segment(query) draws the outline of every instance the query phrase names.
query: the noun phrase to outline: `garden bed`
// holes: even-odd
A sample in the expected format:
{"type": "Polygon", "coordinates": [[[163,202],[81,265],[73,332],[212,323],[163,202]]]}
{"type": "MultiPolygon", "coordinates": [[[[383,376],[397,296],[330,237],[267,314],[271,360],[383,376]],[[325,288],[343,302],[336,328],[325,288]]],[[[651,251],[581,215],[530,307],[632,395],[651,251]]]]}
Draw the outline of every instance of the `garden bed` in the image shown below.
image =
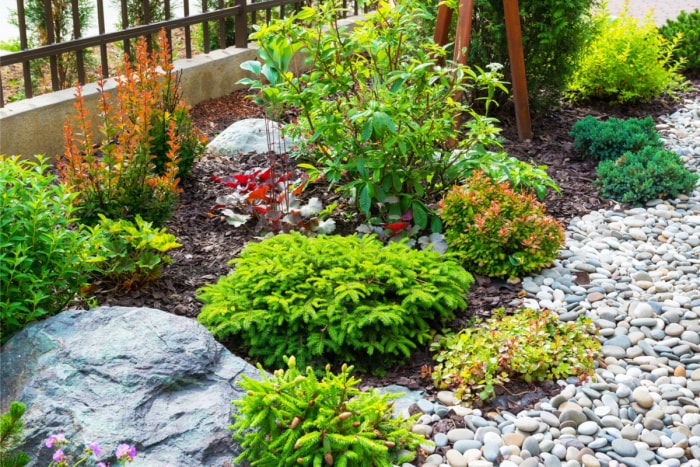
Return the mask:
{"type": "MultiPolygon", "coordinates": [[[[243,155],[232,160],[205,154],[193,167],[190,177],[184,181],[180,202],[167,226],[168,230],[176,236],[183,247],[170,252],[175,263],[165,268],[162,278],[140,289],[121,294],[96,291],[95,296],[100,305],[151,307],[194,318],[198,315],[202,304],[195,297],[197,289],[230,272],[229,261],[239,253],[246,243],[257,235],[251,228],[233,228],[211,211],[217,197],[223,193],[222,185],[211,180],[212,176],[230,175],[243,172],[249,168],[267,165],[266,155],[243,155]]],[[[569,133],[574,122],[586,116],[626,118],[664,115],[672,112],[678,103],[665,97],[644,105],[627,106],[606,104],[583,106],[565,104],[542,115],[533,115],[534,139],[518,142],[513,109],[508,105],[498,109],[496,116],[503,126],[504,147],[509,154],[536,165],[547,165],[549,175],[560,185],[561,193],[549,192],[545,201],[548,213],[567,224],[572,218],[600,209],[618,209],[620,203],[600,199],[592,182],[595,177],[595,161],[583,160],[573,149],[573,139],[569,133]]],[[[192,111],[193,123],[211,139],[235,121],[245,118],[262,117],[262,111],[246,97],[247,91],[239,91],[227,96],[199,104],[192,111]]],[[[493,309],[500,307],[512,308],[521,291],[520,285],[478,276],[469,293],[469,307],[454,322],[455,330],[472,316],[488,316],[493,309]]],[[[430,354],[426,351],[416,353],[410,362],[391,371],[383,378],[363,376],[363,386],[383,386],[396,383],[417,389],[433,390],[430,378],[421,379],[421,366],[431,364],[430,354]]],[[[510,410],[517,411],[522,406],[519,395],[534,391],[527,385],[510,387],[510,410]]],[[[306,196],[317,196],[326,201],[337,195],[324,186],[314,185],[306,196]]],[[[693,83],[693,90],[681,95],[681,99],[700,99],[700,80],[693,83]]],[[[339,223],[339,234],[350,234],[355,230],[353,223],[339,223]]],[[[540,394],[546,395],[552,387],[543,385],[540,394]]]]}

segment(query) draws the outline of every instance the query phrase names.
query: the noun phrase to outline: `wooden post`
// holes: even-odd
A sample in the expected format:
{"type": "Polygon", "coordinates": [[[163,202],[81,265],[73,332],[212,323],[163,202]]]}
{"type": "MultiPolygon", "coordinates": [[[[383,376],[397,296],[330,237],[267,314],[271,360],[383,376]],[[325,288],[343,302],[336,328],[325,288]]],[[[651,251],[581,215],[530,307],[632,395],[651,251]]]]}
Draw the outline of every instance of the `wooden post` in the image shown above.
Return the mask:
{"type": "Polygon", "coordinates": [[[518,2],[518,0],[503,0],[508,49],[511,67],[511,72],[518,136],[520,140],[531,139],[533,135],[532,133],[529,109],[528,96],[524,59],[518,2]]]}
{"type": "Polygon", "coordinates": [[[453,13],[452,9],[444,4],[439,4],[434,37],[434,42],[442,47],[447,43],[450,25],[453,13]]]}
{"type": "Polygon", "coordinates": [[[472,20],[474,5],[474,0],[460,0],[458,10],[458,19],[456,29],[455,45],[453,55],[453,60],[459,64],[466,65],[468,56],[468,48],[470,40],[472,20]]]}

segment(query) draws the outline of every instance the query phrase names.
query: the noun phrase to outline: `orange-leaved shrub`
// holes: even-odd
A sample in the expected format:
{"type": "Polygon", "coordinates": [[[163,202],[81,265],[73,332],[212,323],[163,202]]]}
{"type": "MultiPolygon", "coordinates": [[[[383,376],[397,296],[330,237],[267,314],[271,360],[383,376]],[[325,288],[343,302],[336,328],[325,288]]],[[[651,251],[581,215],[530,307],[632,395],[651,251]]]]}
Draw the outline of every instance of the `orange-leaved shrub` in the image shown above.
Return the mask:
{"type": "Polygon", "coordinates": [[[443,221],[445,237],[451,251],[461,259],[465,268],[471,272],[491,277],[519,277],[547,266],[555,259],[564,241],[564,231],[560,222],[545,214],[544,205],[536,200],[533,194],[515,191],[508,182],[498,183],[480,171],[475,171],[463,186],[455,186],[440,203],[440,215],[443,221]]]}
{"type": "Polygon", "coordinates": [[[182,101],[173,99],[177,94],[177,79],[173,78],[168,44],[164,31],[160,33],[158,46],[149,54],[145,38],[138,41],[133,62],[126,56],[119,76],[116,80],[116,100],[112,100],[106,89],[106,80],[98,80],[99,99],[97,111],[99,138],[93,132],[92,117],[83,96],[81,86],[77,86],[75,107],[77,111],[72,122],[67,117],[64,127],[65,152],[58,162],[60,179],[78,194],[76,202],[81,208],[78,214],[81,222],[94,226],[99,220],[99,213],[111,219],[134,219],[137,215],[158,226],[168,219],[177,200],[179,190],[178,185],[182,170],[188,170],[195,156],[203,151],[203,139],[191,125],[183,125],[183,117],[189,122],[188,109],[182,101]],[[183,147],[193,148],[184,164],[181,153],[183,147]]]}

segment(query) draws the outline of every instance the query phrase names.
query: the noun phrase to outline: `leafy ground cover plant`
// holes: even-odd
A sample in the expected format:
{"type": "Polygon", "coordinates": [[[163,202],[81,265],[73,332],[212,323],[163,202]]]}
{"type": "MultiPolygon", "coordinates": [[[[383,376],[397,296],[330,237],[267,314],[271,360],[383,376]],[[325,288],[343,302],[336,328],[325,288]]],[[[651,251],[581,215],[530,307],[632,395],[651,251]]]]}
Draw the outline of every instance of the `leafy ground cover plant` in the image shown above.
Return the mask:
{"type": "Polygon", "coordinates": [[[445,237],[450,249],[462,262],[467,269],[478,274],[494,277],[519,277],[547,266],[555,259],[564,241],[564,231],[561,223],[545,214],[543,205],[531,194],[515,191],[508,182],[498,183],[481,172],[475,172],[464,185],[454,187],[441,202],[440,214],[445,228],[445,237]]]}
{"type": "Polygon", "coordinates": [[[680,37],[677,47],[674,48],[673,55],[674,60],[680,62],[684,61],[683,71],[696,76],[700,73],[700,9],[696,9],[689,13],[682,10],[675,20],[669,19],[663,26],[659,28],[660,32],[667,41],[673,41],[675,38],[680,37]]]}
{"type": "Polygon", "coordinates": [[[271,165],[265,168],[255,167],[243,173],[230,176],[212,176],[211,180],[234,190],[216,198],[216,203],[211,210],[224,216],[227,223],[239,228],[253,218],[257,220],[254,232],[288,232],[292,230],[309,233],[330,234],[335,230],[335,220],[326,217],[333,211],[337,203],[324,208],[319,198],[312,198],[303,206],[299,197],[309,177],[305,177],[296,184],[291,181],[292,173],[285,170],[274,170],[277,164],[275,162],[278,157],[285,160],[283,156],[271,156],[271,165]]]}
{"type": "Polygon", "coordinates": [[[656,147],[646,147],[638,152],[630,152],[626,153],[616,160],[601,161],[596,170],[598,175],[596,182],[600,189],[600,193],[602,197],[615,199],[622,202],[638,205],[650,200],[660,198],[673,198],[682,193],[688,194],[695,188],[698,180],[698,175],[688,170],[679,155],[674,152],[656,147]]]}
{"type": "Polygon", "coordinates": [[[161,276],[163,264],[171,264],[172,260],[165,252],[183,245],[177,243],[174,235],[167,233],[166,228],[154,228],[150,222],[145,222],[138,214],[133,222],[124,219],[115,221],[100,215],[100,223],[91,229],[93,245],[97,248],[96,271],[93,276],[113,286],[117,289],[128,290],[156,279],[161,276]]]}
{"type": "Polygon", "coordinates": [[[594,372],[594,360],[601,345],[594,335],[595,327],[589,319],[580,318],[575,322],[561,322],[555,312],[520,309],[510,316],[503,316],[504,310],[500,309],[486,321],[477,320],[474,326],[463,329],[458,333],[436,339],[432,346],[437,365],[431,373],[437,387],[455,390],[457,398],[478,404],[495,396],[495,388],[518,376],[528,382],[567,378],[573,375],[583,379],[594,372]]]}
{"type": "Polygon", "coordinates": [[[248,244],[239,257],[230,262],[236,265],[232,273],[199,290],[199,299],[205,303],[198,318],[217,338],[236,337],[251,357],[261,360],[268,367],[281,367],[284,355],[294,355],[301,364],[319,366],[342,363],[357,364],[359,369],[378,372],[408,357],[413,349],[431,339],[435,329],[440,329],[453,319],[455,310],[466,307],[466,295],[473,278],[461,266],[436,252],[414,250],[399,242],[385,246],[372,236],[360,237],[323,236],[311,238],[292,232],[248,244]]]}
{"type": "Polygon", "coordinates": [[[683,77],[679,72],[683,63],[673,59],[674,50],[679,45],[680,37],[676,36],[669,41],[661,35],[654,22],[650,17],[640,23],[637,19],[629,15],[626,8],[619,16],[612,18],[605,8],[599,8],[594,17],[595,31],[593,39],[587,45],[568,86],[568,96],[573,100],[601,99],[607,101],[623,103],[632,102],[645,102],[664,93],[671,93],[683,86],[683,77]]]}
{"type": "Polygon", "coordinates": [[[176,80],[172,76],[172,65],[169,60],[167,38],[162,30],[158,51],[149,54],[144,37],[138,42],[133,63],[126,56],[117,85],[116,107],[111,104],[104,80],[98,81],[100,122],[99,129],[105,139],[96,139],[93,134],[91,118],[83,97],[81,87],[77,86],[75,126],[68,119],[64,126],[65,152],[58,165],[62,181],[78,194],[76,203],[83,208],[79,214],[83,223],[93,225],[98,222],[100,214],[116,219],[133,219],[137,214],[159,226],[169,217],[177,198],[179,177],[188,171],[195,156],[203,150],[203,143],[199,134],[192,126],[187,115],[188,110],[177,96],[176,80]]]}
{"type": "Polygon", "coordinates": [[[20,445],[23,431],[23,423],[21,419],[27,407],[22,403],[15,401],[11,403],[8,413],[4,413],[0,418],[0,467],[22,467],[28,464],[32,459],[24,452],[17,449],[20,445]]]}
{"type": "Polygon", "coordinates": [[[476,70],[448,62],[443,66],[438,65],[445,50],[419,41],[424,33],[416,20],[428,14],[423,4],[414,0],[402,0],[390,3],[383,2],[351,31],[338,25],[341,10],[331,1],[315,7],[303,7],[298,13],[260,28],[252,37],[260,43],[259,60],[241,65],[255,76],[241,82],[261,91],[261,100],[272,107],[295,106],[300,110],[300,119],[285,128],[311,158],[303,167],[314,175],[322,174],[352,200],[365,218],[380,217],[379,222],[397,222],[410,211],[414,223],[424,229],[430,224],[430,212],[426,200],[443,191],[470,170],[471,157],[481,153],[469,151],[478,144],[494,145],[498,131],[493,120],[477,113],[455,96],[478,89],[484,93],[484,108],[488,111],[495,89],[504,89],[499,72],[476,70]],[[292,59],[297,52],[305,54],[310,73],[299,75],[292,73],[292,59]],[[465,125],[454,125],[458,114],[465,115],[465,125]]]}
{"type": "Polygon", "coordinates": [[[233,402],[240,410],[233,415],[235,421],[231,428],[244,451],[235,461],[250,460],[252,466],[332,465],[354,467],[388,467],[410,461],[415,455],[415,449],[425,438],[410,431],[415,419],[394,418],[392,399],[396,395],[380,394],[377,390],[361,391],[356,387],[361,381],[351,376],[352,366],[343,365],[339,374],[332,373],[327,365],[324,376],[320,380],[309,366],[304,374],[296,367],[296,360],[293,356],[285,359],[287,369],[275,371],[270,379],[260,366],[261,381],[244,376],[239,384],[248,392],[243,398],[233,402]]]}
{"type": "Polygon", "coordinates": [[[0,210],[2,214],[0,218],[0,341],[4,342],[12,334],[31,322],[58,313],[75,295],[87,280],[94,266],[91,260],[93,250],[87,232],[74,224],[76,213],[74,202],[77,195],[70,192],[65,185],[55,183],[55,178],[48,170],[48,166],[40,155],[36,162],[0,155],[0,210]]]}
{"type": "Polygon", "coordinates": [[[648,146],[657,148],[661,148],[663,144],[652,117],[640,118],[621,119],[611,118],[607,120],[601,121],[589,115],[573,124],[571,134],[575,139],[574,148],[589,158],[600,161],[616,159],[626,152],[637,152],[648,146]]]}

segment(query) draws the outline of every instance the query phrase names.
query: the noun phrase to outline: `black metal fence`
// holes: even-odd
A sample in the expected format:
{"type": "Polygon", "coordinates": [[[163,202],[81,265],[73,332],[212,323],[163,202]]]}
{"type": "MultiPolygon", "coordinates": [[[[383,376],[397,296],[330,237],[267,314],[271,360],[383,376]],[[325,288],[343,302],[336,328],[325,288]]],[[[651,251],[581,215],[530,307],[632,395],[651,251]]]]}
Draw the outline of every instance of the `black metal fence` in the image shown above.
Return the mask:
{"type": "MultiPolygon", "coordinates": [[[[248,35],[253,24],[270,21],[274,17],[282,17],[306,4],[305,0],[226,0],[214,0],[215,8],[207,6],[213,0],[196,0],[198,12],[191,14],[193,10],[190,0],[180,0],[183,11],[183,17],[171,17],[171,0],[108,0],[119,3],[122,29],[114,32],[106,32],[104,0],[95,0],[98,34],[85,37],[81,36],[81,14],[79,0],[70,0],[70,15],[73,28],[71,40],[57,42],[54,24],[57,14],[67,14],[56,11],[54,0],[17,0],[17,21],[19,28],[19,43],[21,51],[0,56],[0,69],[21,63],[24,96],[29,99],[33,94],[31,60],[48,60],[52,91],[60,90],[59,60],[65,53],[74,56],[75,60],[71,65],[77,74],[77,79],[82,85],[86,83],[84,52],[92,48],[99,48],[99,61],[103,77],[109,77],[109,63],[108,44],[121,42],[125,54],[130,52],[130,40],[143,36],[149,37],[161,29],[165,29],[172,45],[172,30],[184,29],[184,49],[186,58],[191,58],[193,54],[192,26],[201,25],[202,45],[203,53],[209,53],[213,41],[221,48],[233,45],[242,49],[248,46],[248,35]],[[31,48],[28,33],[27,12],[24,5],[31,2],[34,8],[43,8],[43,32],[45,45],[31,48]],[[131,26],[129,5],[140,4],[140,24],[131,26]],[[164,18],[156,22],[151,22],[150,14],[152,6],[163,6],[164,18]],[[210,23],[214,24],[217,38],[211,38],[210,23]]],[[[358,0],[344,0],[344,7],[356,15],[359,11],[358,0]]],[[[0,74],[0,107],[4,106],[5,99],[2,88],[2,74],[0,74]]]]}

